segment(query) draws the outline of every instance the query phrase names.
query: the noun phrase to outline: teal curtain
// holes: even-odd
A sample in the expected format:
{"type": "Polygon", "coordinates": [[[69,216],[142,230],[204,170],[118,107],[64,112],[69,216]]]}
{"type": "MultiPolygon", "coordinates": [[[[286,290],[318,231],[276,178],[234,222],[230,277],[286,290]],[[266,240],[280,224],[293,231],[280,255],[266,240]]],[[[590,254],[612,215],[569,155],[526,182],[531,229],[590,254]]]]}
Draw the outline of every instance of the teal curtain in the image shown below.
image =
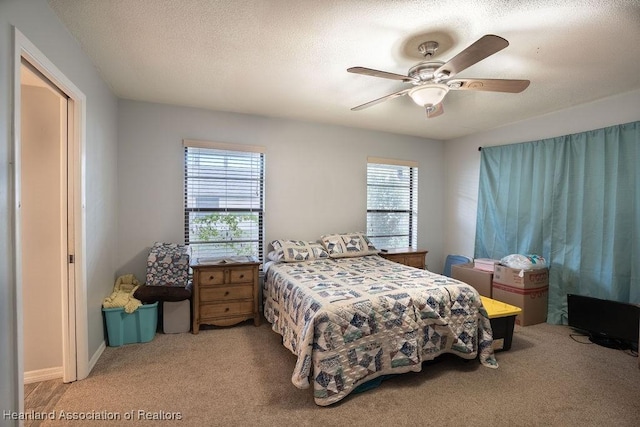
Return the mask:
{"type": "Polygon", "coordinates": [[[566,293],[572,293],[625,302],[640,303],[640,121],[581,133],[537,141],[482,149],[475,249],[475,257],[499,259],[510,254],[537,254],[546,258],[550,270],[548,323],[567,324],[566,293]]]}

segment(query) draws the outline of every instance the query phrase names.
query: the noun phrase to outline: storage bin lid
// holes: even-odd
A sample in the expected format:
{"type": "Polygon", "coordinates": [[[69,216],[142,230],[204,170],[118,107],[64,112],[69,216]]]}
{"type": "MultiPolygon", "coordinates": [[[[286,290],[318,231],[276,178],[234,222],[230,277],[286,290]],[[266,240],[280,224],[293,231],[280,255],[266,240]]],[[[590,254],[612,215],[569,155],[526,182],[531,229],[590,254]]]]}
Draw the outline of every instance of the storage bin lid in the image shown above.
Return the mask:
{"type": "Polygon", "coordinates": [[[483,305],[487,311],[488,315],[490,319],[504,317],[521,314],[522,310],[521,308],[498,301],[487,297],[481,296],[481,300],[483,305]]]}

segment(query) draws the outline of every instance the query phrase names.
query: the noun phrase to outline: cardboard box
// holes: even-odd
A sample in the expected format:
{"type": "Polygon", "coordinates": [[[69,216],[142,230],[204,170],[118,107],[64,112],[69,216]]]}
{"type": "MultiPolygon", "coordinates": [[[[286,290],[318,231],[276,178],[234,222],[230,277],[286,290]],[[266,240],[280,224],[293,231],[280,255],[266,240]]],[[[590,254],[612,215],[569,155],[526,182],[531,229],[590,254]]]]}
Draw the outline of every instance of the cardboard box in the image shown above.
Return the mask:
{"type": "Polygon", "coordinates": [[[520,308],[486,297],[481,297],[482,302],[490,320],[493,334],[493,342],[492,346],[495,351],[508,350],[511,348],[514,328],[516,316],[522,312],[520,308]]]}
{"type": "Polygon", "coordinates": [[[451,268],[452,278],[459,280],[472,286],[478,291],[481,296],[492,297],[492,283],[493,273],[486,271],[473,268],[473,264],[454,264],[451,268]]]}
{"type": "Polygon", "coordinates": [[[523,312],[516,317],[516,323],[522,326],[526,326],[545,322],[547,317],[548,299],[548,269],[523,270],[506,267],[498,264],[494,272],[492,287],[492,298],[521,308],[523,312]]]}
{"type": "Polygon", "coordinates": [[[490,259],[486,258],[476,258],[478,259],[474,259],[474,268],[477,269],[491,272],[493,273],[495,269],[495,265],[499,264],[499,260],[490,259]]]}
{"type": "Polygon", "coordinates": [[[548,286],[549,273],[547,268],[528,270],[513,269],[499,264],[495,266],[493,280],[498,283],[525,289],[530,289],[544,286],[548,286]]]}

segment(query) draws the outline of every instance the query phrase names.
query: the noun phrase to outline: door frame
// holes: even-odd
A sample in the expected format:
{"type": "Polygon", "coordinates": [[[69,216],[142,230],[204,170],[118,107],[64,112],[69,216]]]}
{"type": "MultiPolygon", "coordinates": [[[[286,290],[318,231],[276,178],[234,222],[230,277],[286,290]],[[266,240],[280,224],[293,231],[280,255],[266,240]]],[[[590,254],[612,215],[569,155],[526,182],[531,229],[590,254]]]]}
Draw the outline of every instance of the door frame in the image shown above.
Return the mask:
{"type": "Polygon", "coordinates": [[[20,202],[21,190],[21,69],[23,58],[68,96],[67,157],[67,188],[62,188],[63,206],[67,207],[67,228],[66,245],[62,248],[64,265],[63,270],[67,271],[68,282],[62,286],[63,381],[69,382],[86,378],[89,373],[88,331],[87,322],[86,260],[85,161],[86,123],[86,97],[44,54],[14,26],[13,103],[13,194],[14,214],[13,221],[14,239],[13,243],[16,293],[16,305],[15,316],[17,352],[18,393],[21,411],[24,405],[24,364],[22,268],[21,239],[22,239],[20,202]],[[69,263],[69,255],[74,255],[74,263],[69,263]]]}

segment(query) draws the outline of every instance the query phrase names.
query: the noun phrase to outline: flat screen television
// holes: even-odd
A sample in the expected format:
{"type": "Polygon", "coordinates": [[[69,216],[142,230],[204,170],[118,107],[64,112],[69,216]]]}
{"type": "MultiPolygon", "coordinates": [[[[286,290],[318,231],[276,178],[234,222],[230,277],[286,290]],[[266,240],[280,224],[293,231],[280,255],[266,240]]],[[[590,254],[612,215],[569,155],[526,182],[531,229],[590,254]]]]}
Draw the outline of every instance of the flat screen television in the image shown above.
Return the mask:
{"type": "Polygon", "coordinates": [[[602,346],[619,349],[630,349],[637,350],[640,330],[640,305],[596,298],[574,294],[567,294],[568,310],[568,323],[570,327],[584,332],[589,335],[589,340],[602,346]]]}

